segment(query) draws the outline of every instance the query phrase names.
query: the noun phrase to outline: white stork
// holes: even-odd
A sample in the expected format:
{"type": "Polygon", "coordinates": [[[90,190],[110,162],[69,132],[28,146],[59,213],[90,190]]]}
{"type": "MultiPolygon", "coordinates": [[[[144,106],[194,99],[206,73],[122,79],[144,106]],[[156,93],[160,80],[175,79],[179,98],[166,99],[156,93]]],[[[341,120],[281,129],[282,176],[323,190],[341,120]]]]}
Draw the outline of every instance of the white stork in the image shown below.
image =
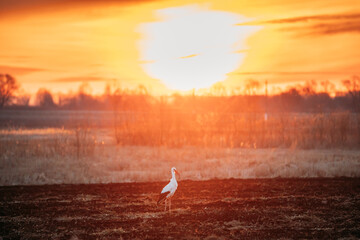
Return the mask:
{"type": "Polygon", "coordinates": [[[175,167],[172,167],[171,169],[172,177],[170,180],[170,181],[162,190],[159,196],[159,198],[157,204],[159,204],[165,201],[165,210],[166,212],[167,200],[169,200],[169,211],[171,211],[171,198],[174,194],[177,189],[178,185],[175,175],[175,173],[179,175],[180,176],[179,172],[177,171],[175,167]]]}

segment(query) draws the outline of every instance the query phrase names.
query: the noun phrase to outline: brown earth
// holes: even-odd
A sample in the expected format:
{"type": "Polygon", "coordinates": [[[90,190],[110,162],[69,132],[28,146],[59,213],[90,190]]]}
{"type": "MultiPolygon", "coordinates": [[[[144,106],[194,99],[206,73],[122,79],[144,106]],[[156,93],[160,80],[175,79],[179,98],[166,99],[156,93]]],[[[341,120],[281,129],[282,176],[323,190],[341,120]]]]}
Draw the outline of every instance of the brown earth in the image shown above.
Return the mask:
{"type": "Polygon", "coordinates": [[[172,202],[173,209],[171,213],[163,212],[163,206],[156,207],[158,193],[166,183],[161,182],[151,183],[136,183],[77,185],[16,186],[0,187],[0,236],[4,239],[280,239],[297,239],[301,238],[310,239],[355,239],[360,238],[360,178],[338,178],[336,179],[276,179],[181,181],[172,202]]]}

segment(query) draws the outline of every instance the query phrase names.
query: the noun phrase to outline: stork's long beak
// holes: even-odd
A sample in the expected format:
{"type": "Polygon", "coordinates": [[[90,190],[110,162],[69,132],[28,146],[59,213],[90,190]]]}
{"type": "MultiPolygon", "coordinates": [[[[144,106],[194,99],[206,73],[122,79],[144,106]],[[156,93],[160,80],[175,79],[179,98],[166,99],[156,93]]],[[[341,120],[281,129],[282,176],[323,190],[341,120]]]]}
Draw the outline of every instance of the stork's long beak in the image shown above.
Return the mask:
{"type": "Polygon", "coordinates": [[[175,174],[177,174],[180,180],[180,173],[176,170],[175,169],[175,174]]]}

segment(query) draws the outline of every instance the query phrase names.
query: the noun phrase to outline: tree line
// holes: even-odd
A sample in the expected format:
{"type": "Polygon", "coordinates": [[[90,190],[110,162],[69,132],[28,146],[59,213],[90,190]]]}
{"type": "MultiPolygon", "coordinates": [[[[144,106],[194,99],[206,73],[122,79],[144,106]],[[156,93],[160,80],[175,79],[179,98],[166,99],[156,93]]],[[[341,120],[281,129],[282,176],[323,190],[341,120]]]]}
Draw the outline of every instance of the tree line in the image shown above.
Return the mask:
{"type": "Polygon", "coordinates": [[[19,84],[14,77],[8,74],[0,74],[0,108],[36,108],[53,109],[76,110],[109,110],[139,112],[152,112],[156,111],[160,108],[164,111],[185,111],[208,112],[309,112],[315,113],[341,111],[360,112],[360,77],[354,76],[341,82],[347,91],[331,96],[329,94],[330,90],[334,91],[334,86],[330,81],[325,81],[320,83],[321,90],[318,90],[318,85],[315,81],[305,82],[305,84],[290,87],[286,90],[270,96],[260,93],[261,86],[259,82],[254,80],[247,80],[241,92],[238,88],[232,89],[230,93],[221,83],[215,84],[207,93],[199,95],[195,94],[183,95],[175,93],[171,95],[163,96],[152,96],[142,84],[133,90],[117,88],[113,90],[107,85],[102,95],[91,95],[87,89],[89,86],[85,84],[81,85],[75,94],[58,94],[56,102],[54,96],[49,90],[42,88],[37,91],[35,98],[35,106],[29,106],[30,99],[30,95],[26,94],[18,94],[19,84]]]}

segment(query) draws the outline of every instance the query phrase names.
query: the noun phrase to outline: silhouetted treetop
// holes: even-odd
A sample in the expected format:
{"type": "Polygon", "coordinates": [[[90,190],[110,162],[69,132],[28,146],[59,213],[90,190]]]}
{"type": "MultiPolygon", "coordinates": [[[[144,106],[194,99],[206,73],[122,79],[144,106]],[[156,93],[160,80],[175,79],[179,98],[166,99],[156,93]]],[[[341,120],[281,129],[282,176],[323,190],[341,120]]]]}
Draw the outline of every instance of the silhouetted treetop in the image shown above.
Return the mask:
{"type": "Polygon", "coordinates": [[[8,74],[0,74],[0,108],[4,107],[5,105],[10,103],[12,98],[13,97],[15,92],[18,90],[19,86],[15,78],[8,74]]]}
{"type": "Polygon", "coordinates": [[[47,90],[43,88],[40,88],[36,94],[36,105],[40,106],[41,107],[51,108],[56,106],[54,102],[52,94],[47,90]]]}

